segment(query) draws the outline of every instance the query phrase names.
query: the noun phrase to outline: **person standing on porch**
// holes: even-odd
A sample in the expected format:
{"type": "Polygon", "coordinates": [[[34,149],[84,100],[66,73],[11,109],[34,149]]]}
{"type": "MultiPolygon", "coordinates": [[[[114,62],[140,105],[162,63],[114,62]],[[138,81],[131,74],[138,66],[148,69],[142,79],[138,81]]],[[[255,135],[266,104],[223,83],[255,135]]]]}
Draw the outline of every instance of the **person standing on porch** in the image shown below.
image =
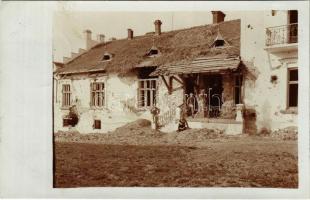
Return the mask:
{"type": "Polygon", "coordinates": [[[206,95],[204,90],[202,89],[200,92],[199,96],[198,94],[198,113],[197,111],[198,117],[202,117],[200,118],[204,117],[204,113],[206,102],[206,95]]]}
{"type": "Polygon", "coordinates": [[[192,94],[194,93],[190,93],[190,95],[188,99],[187,100],[187,107],[188,105],[190,112],[190,116],[191,114],[192,118],[194,118],[195,104],[195,100],[196,100],[194,95],[192,94]]]}

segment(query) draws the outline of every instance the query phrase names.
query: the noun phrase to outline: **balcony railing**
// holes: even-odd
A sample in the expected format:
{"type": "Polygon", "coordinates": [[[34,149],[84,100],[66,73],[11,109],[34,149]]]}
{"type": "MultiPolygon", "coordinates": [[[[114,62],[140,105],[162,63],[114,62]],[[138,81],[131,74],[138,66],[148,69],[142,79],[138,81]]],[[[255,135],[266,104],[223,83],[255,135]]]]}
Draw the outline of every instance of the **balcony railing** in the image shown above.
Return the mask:
{"type": "Polygon", "coordinates": [[[293,23],[291,24],[273,27],[270,27],[266,29],[266,36],[267,34],[266,42],[266,46],[270,46],[274,45],[285,44],[297,43],[298,41],[298,25],[297,23],[293,23]]]}

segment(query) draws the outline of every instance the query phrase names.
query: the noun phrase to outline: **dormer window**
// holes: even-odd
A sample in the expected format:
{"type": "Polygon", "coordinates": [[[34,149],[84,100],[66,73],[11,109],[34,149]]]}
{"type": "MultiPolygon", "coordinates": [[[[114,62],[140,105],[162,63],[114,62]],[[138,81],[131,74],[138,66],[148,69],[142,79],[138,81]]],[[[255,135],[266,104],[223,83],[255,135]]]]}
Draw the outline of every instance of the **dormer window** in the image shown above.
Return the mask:
{"type": "Polygon", "coordinates": [[[101,61],[110,61],[112,59],[112,55],[108,53],[105,53],[102,58],[101,61]]]}
{"type": "Polygon", "coordinates": [[[225,44],[224,40],[216,40],[214,43],[214,47],[219,47],[224,46],[224,42],[225,44]]]}
{"type": "Polygon", "coordinates": [[[159,55],[160,54],[159,50],[155,47],[153,46],[146,55],[148,57],[154,57],[159,55]]]}
{"type": "Polygon", "coordinates": [[[102,60],[110,60],[110,58],[111,60],[110,55],[104,55],[102,60]]]}
{"type": "Polygon", "coordinates": [[[220,33],[219,31],[218,34],[216,38],[212,44],[211,47],[217,47],[215,48],[220,47],[227,46],[229,45],[228,42],[226,42],[220,33]]]}

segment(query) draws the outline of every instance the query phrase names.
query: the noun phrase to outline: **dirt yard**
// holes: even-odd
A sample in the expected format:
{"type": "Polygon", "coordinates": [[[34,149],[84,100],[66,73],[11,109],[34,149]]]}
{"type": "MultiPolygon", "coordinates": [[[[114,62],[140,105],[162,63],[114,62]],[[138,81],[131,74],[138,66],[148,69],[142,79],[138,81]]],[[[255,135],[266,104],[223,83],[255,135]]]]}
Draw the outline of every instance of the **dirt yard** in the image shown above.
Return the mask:
{"type": "Polygon", "coordinates": [[[84,187],[107,186],[138,186],[145,187],[150,186],[169,187],[173,186],[178,187],[265,187],[298,188],[297,140],[284,140],[277,137],[237,136],[225,136],[220,131],[204,130],[190,130],[179,133],[163,133],[150,130],[149,125],[140,122],[136,124],[130,124],[123,127],[110,134],[96,134],[82,135],[75,133],[55,133],[55,187],[84,187]]]}

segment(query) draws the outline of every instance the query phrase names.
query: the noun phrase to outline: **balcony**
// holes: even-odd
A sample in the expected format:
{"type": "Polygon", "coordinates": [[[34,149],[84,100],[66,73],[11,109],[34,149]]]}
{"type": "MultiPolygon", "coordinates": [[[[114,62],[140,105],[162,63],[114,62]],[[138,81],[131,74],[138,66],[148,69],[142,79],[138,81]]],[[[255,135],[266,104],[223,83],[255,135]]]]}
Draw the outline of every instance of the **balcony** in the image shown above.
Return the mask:
{"type": "Polygon", "coordinates": [[[298,36],[298,23],[291,23],[293,24],[284,25],[280,26],[270,27],[266,29],[266,47],[265,49],[270,52],[289,51],[293,50],[297,50],[298,36]]]}

